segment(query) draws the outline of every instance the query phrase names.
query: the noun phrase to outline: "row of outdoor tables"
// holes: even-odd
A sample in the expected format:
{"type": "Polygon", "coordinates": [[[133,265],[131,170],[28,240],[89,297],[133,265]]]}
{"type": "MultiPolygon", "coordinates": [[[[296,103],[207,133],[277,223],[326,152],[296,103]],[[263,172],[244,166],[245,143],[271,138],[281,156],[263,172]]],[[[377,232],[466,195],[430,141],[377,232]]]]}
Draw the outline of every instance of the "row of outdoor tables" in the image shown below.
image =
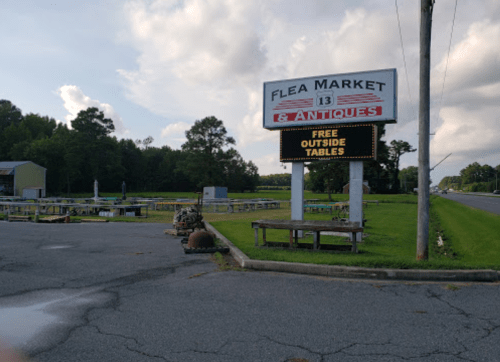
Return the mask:
{"type": "Polygon", "coordinates": [[[5,214],[18,213],[25,215],[33,214],[36,209],[41,214],[64,215],[68,212],[74,211],[79,215],[87,215],[96,214],[100,211],[105,211],[110,212],[113,216],[126,215],[133,212],[135,216],[141,216],[141,210],[145,208],[146,210],[146,218],[148,215],[148,209],[149,205],[145,204],[133,205],[120,205],[98,204],[66,203],[54,203],[10,202],[0,202],[0,211],[5,214]]]}

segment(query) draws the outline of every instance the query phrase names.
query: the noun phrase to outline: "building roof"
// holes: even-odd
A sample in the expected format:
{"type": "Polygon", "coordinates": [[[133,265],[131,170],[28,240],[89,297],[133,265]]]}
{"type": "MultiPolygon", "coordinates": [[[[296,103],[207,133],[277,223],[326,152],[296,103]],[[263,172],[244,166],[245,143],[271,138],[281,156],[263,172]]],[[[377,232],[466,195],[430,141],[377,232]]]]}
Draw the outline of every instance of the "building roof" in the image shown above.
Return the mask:
{"type": "Polygon", "coordinates": [[[31,161],[3,161],[5,162],[0,162],[0,169],[7,169],[11,170],[21,165],[28,163],[32,163],[39,167],[43,168],[43,167],[36,164],[31,161]]]}

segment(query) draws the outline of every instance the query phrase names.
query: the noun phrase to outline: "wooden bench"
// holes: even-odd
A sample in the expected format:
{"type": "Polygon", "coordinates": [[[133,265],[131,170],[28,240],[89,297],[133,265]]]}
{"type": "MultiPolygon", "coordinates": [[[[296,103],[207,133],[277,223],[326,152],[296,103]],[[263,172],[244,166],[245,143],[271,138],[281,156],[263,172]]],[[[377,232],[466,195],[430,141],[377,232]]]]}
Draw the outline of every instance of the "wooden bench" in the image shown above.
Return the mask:
{"type": "Polygon", "coordinates": [[[354,222],[308,220],[307,221],[299,220],[258,220],[251,223],[255,233],[255,246],[259,247],[258,236],[258,230],[262,228],[264,246],[266,243],[266,229],[285,229],[290,231],[290,240],[289,238],[290,247],[293,247],[294,237],[296,246],[298,243],[298,230],[306,230],[314,232],[314,240],[313,249],[318,250],[320,246],[320,232],[323,231],[351,233],[352,246],[351,251],[357,254],[356,233],[363,232],[363,227],[359,227],[359,222],[354,222]]]}
{"type": "Polygon", "coordinates": [[[27,222],[31,221],[31,216],[23,216],[9,215],[8,217],[8,221],[22,221],[27,222]]]}
{"type": "Polygon", "coordinates": [[[41,218],[39,220],[40,223],[54,223],[65,222],[66,216],[62,216],[56,215],[57,216],[53,216],[41,218]]]}

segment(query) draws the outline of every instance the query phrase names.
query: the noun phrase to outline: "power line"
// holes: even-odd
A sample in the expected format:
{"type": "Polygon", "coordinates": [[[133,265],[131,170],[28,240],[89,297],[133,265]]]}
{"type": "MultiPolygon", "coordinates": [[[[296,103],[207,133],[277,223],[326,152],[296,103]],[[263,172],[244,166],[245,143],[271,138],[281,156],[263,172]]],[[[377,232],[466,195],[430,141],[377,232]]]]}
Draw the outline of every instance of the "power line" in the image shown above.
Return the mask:
{"type": "Polygon", "coordinates": [[[410,106],[411,104],[413,114],[415,114],[415,109],[414,111],[413,105],[410,88],[409,81],[407,66],[405,54],[401,27],[399,13],[397,0],[395,0],[396,15],[397,15],[399,33],[402,52],[405,71],[406,80],[410,101],[410,106]]]}
{"type": "Polygon", "coordinates": [[[451,47],[455,20],[456,16],[456,12],[458,1],[459,0],[455,0],[454,14],[453,16],[452,27],[451,31],[449,44],[447,58],[444,75],[443,80],[442,90],[439,103],[438,114],[437,116],[439,117],[440,112],[442,104],[443,95],[444,93],[445,83],[447,72],[448,65],[451,47]]]}

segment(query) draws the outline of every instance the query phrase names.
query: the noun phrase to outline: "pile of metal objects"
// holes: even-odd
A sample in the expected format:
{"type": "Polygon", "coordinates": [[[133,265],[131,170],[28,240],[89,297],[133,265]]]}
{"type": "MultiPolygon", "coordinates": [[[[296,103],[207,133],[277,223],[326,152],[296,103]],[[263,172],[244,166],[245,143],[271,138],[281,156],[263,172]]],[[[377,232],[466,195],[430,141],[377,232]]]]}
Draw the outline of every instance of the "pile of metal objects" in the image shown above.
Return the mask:
{"type": "Polygon", "coordinates": [[[225,253],[229,252],[229,248],[225,247],[220,247],[215,245],[215,235],[206,229],[202,214],[203,201],[201,193],[198,193],[198,197],[196,205],[183,208],[174,213],[173,224],[176,235],[187,236],[181,240],[185,253],[212,253],[217,252],[225,253]]]}
{"type": "Polygon", "coordinates": [[[173,220],[173,225],[176,231],[177,235],[184,235],[188,236],[197,229],[205,229],[205,227],[201,210],[202,210],[202,206],[203,200],[200,193],[198,193],[198,197],[197,204],[195,205],[183,208],[175,212],[173,220]]]}

